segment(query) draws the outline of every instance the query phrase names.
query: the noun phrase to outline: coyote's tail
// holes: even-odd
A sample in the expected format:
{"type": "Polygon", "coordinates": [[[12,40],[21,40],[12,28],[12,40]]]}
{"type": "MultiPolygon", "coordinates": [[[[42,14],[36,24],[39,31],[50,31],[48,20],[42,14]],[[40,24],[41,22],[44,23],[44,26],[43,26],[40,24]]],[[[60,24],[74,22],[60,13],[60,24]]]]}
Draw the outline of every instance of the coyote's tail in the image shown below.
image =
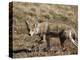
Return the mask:
{"type": "Polygon", "coordinates": [[[77,47],[78,47],[78,43],[72,38],[72,34],[70,30],[69,35],[69,37],[73,44],[77,47]]]}

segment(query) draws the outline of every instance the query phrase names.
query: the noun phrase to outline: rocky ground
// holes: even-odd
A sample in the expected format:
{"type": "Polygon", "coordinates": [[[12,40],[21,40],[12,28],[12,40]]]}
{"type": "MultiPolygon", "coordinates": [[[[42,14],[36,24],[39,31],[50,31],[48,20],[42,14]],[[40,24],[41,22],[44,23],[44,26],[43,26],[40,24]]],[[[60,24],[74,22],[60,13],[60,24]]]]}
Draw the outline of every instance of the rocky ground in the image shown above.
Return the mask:
{"type": "Polygon", "coordinates": [[[71,41],[70,43],[70,40],[66,40],[64,43],[64,45],[66,49],[63,50],[65,51],[61,51],[61,47],[59,37],[54,37],[50,38],[50,41],[51,49],[46,51],[45,46],[46,48],[46,42],[43,43],[43,41],[42,43],[40,37],[36,35],[37,36],[32,36],[32,37],[27,34],[29,33],[26,26],[25,21],[26,20],[31,22],[31,24],[35,22],[32,21],[34,21],[38,18],[35,17],[38,16],[40,22],[42,22],[46,20],[47,18],[49,21],[50,22],[61,22],[71,26],[75,29],[76,33],[78,29],[76,28],[78,28],[77,25],[77,6],[67,5],[63,5],[51,4],[47,4],[33,3],[35,4],[31,3],[13,2],[13,7],[8,7],[10,8],[10,15],[12,14],[11,12],[11,8],[13,9],[13,17],[9,19],[11,20],[9,21],[13,21],[12,28],[13,28],[12,33],[13,40],[9,40],[12,41],[13,46],[11,48],[11,46],[8,48],[13,49],[12,55],[13,53],[13,58],[17,58],[30,57],[49,56],[55,56],[64,55],[68,55],[77,54],[78,52],[77,50],[79,49],[73,45],[71,41]]]}

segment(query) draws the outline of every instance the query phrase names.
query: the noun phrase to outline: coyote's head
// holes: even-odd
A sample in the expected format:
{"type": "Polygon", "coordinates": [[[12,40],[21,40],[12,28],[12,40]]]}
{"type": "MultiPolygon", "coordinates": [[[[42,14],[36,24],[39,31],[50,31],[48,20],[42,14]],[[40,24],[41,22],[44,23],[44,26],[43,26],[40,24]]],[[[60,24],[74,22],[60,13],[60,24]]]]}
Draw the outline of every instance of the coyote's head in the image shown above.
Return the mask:
{"type": "Polygon", "coordinates": [[[39,23],[37,22],[30,22],[26,21],[27,28],[30,36],[31,36],[35,35],[39,33],[39,23]]]}

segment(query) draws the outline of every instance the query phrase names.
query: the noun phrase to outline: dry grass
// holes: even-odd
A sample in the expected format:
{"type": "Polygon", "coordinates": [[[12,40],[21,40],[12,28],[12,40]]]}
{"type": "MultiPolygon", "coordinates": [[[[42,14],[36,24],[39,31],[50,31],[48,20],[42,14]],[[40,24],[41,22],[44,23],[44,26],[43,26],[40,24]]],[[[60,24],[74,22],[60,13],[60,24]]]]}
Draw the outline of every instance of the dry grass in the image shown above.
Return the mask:
{"type": "MultiPolygon", "coordinates": [[[[40,45],[42,49],[43,48],[45,47],[45,44],[41,43],[39,43],[40,39],[39,36],[35,36],[31,37],[27,35],[29,34],[26,33],[28,33],[25,22],[24,21],[26,20],[32,23],[33,23],[37,20],[36,19],[40,18],[39,19],[40,22],[46,21],[47,18],[49,21],[50,22],[57,22],[57,24],[61,23],[59,22],[64,23],[73,27],[76,31],[76,33],[78,29],[76,28],[78,28],[77,25],[77,11],[78,7],[74,5],[65,5],[49,4],[33,3],[26,3],[22,2],[24,3],[20,2],[13,2],[13,18],[11,19],[10,20],[14,19],[13,20],[13,50],[16,50],[14,51],[21,49],[27,49],[25,50],[30,49],[33,47],[35,47],[36,50],[37,46],[39,49],[40,45]]],[[[60,43],[59,38],[52,38],[51,40],[51,44],[53,48],[54,46],[55,50],[49,51],[48,52],[42,51],[41,52],[39,51],[34,52],[36,53],[32,52],[26,52],[24,51],[16,53],[13,53],[13,57],[15,58],[26,57],[41,56],[52,56],[59,55],[75,54],[77,53],[77,49],[70,41],[66,41],[65,44],[65,46],[68,50],[66,52],[62,52],[65,54],[62,54],[61,50],[60,52],[60,43]]]]}

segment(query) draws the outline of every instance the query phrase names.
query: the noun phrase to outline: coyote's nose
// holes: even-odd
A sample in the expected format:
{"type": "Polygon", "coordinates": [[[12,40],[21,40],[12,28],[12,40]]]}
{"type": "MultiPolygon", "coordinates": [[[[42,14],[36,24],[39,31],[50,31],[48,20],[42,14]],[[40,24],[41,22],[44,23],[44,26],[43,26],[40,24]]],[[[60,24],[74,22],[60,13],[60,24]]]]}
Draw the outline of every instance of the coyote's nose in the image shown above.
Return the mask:
{"type": "Polygon", "coordinates": [[[33,36],[33,34],[29,34],[29,36],[33,36]]]}
{"type": "Polygon", "coordinates": [[[31,34],[28,35],[31,36],[31,34]]]}

